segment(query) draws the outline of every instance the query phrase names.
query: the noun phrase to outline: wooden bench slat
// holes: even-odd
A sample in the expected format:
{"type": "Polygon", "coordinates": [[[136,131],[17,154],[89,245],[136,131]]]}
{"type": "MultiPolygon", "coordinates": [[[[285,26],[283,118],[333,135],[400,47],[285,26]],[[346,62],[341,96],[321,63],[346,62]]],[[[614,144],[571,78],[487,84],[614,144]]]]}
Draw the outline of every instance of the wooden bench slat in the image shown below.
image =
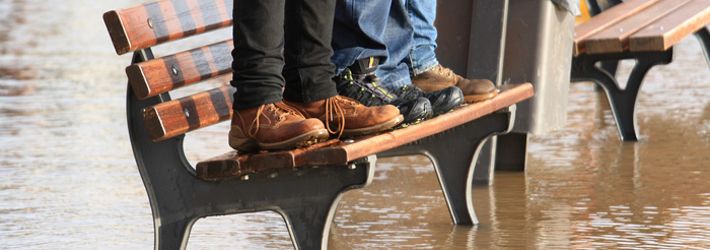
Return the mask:
{"type": "MultiPolygon", "coordinates": [[[[382,134],[356,139],[354,143],[345,143],[333,140],[305,148],[279,152],[256,154],[251,157],[263,157],[258,160],[267,161],[272,154],[281,159],[284,153],[291,154],[293,161],[285,163],[278,159],[265,165],[270,169],[290,168],[308,165],[321,166],[342,165],[364,157],[398,147],[461,125],[501,109],[515,104],[533,96],[533,88],[530,83],[516,85],[509,85],[496,97],[490,100],[466,106],[451,112],[413,126],[388,132],[382,134]]],[[[197,168],[198,176],[203,179],[212,180],[232,176],[237,176],[255,172],[252,161],[244,156],[236,153],[231,153],[198,163],[197,168]]]]}
{"type": "Polygon", "coordinates": [[[660,0],[630,0],[604,11],[588,21],[575,27],[575,35],[574,39],[575,45],[575,55],[578,55],[584,52],[584,40],[604,29],[654,4],[660,0]]]}
{"type": "Polygon", "coordinates": [[[628,18],[614,24],[586,39],[584,43],[585,53],[590,54],[594,54],[618,52],[623,52],[628,44],[628,38],[634,33],[642,29],[649,24],[663,17],[682,6],[691,0],[662,0],[628,18]]]}
{"type": "Polygon", "coordinates": [[[710,22],[710,0],[694,0],[685,5],[634,34],[629,39],[629,51],[664,51],[681,41],[685,37],[695,32],[710,22]]]}
{"type": "Polygon", "coordinates": [[[223,86],[218,88],[158,104],[149,108],[144,111],[144,118],[147,129],[154,141],[162,141],[201,128],[216,124],[230,119],[232,114],[232,98],[233,88],[230,86],[223,86]]]}
{"type": "Polygon", "coordinates": [[[233,41],[230,40],[221,42],[168,56],[128,66],[126,70],[129,80],[136,96],[140,99],[151,97],[188,85],[231,72],[231,63],[232,61],[231,52],[233,48],[233,41]]]}
{"type": "Polygon", "coordinates": [[[232,25],[232,0],[161,0],[126,9],[110,11],[104,14],[103,18],[113,42],[117,54],[123,54],[140,49],[147,48],[151,46],[232,25]]]}
{"type": "Polygon", "coordinates": [[[241,154],[237,151],[233,151],[198,163],[196,167],[197,174],[201,179],[208,180],[218,180],[224,178],[262,172],[272,170],[292,168],[304,165],[302,162],[296,163],[297,159],[301,160],[304,153],[315,149],[332,146],[339,144],[340,140],[329,140],[329,141],[303,148],[300,148],[288,151],[263,152],[252,154],[241,154]]]}

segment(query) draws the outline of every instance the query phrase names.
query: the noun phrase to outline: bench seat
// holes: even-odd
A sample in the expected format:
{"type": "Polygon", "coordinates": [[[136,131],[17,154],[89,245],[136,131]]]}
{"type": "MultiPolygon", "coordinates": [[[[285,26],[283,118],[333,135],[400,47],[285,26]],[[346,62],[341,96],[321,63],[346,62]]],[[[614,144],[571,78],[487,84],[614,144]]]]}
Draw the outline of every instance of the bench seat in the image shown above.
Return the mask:
{"type": "Polygon", "coordinates": [[[201,162],[197,164],[197,173],[200,178],[213,181],[225,178],[250,174],[273,169],[302,167],[306,165],[313,166],[336,166],[345,165],[358,159],[390,150],[395,148],[448,130],[515,104],[533,96],[533,85],[529,84],[506,85],[502,92],[496,97],[490,100],[470,105],[464,106],[453,111],[415,125],[372,136],[343,141],[333,140],[318,144],[305,148],[288,151],[259,153],[242,155],[235,151],[201,162]]]}

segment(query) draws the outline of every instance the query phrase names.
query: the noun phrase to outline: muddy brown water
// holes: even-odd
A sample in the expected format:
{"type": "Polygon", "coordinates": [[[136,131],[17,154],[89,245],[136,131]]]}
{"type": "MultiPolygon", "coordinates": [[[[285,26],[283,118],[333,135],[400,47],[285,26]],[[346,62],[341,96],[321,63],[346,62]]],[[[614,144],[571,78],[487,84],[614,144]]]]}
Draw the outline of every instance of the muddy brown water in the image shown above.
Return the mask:
{"type": "MultiPolygon", "coordinates": [[[[654,69],[644,84],[638,103],[638,121],[642,137],[639,143],[623,143],[618,141],[614,122],[604,98],[588,83],[572,84],[570,96],[568,126],[560,131],[531,139],[528,171],[496,173],[494,186],[474,188],[474,200],[481,224],[474,227],[452,225],[431,164],[423,157],[404,157],[379,160],[374,184],[367,188],[347,193],[339,206],[330,235],[330,249],[710,249],[710,73],[696,41],[690,38],[677,47],[675,63],[654,69]]],[[[135,166],[127,135],[125,116],[125,77],[123,71],[131,57],[115,55],[100,19],[101,11],[128,6],[140,1],[33,1],[0,0],[0,249],[151,249],[153,243],[152,220],[146,194],[135,166]]],[[[291,249],[284,222],[273,212],[205,218],[195,225],[188,249],[291,249]]],[[[225,128],[222,124],[187,137],[189,156],[194,162],[226,151],[225,128]]],[[[630,71],[627,63],[621,71],[630,71]]]]}

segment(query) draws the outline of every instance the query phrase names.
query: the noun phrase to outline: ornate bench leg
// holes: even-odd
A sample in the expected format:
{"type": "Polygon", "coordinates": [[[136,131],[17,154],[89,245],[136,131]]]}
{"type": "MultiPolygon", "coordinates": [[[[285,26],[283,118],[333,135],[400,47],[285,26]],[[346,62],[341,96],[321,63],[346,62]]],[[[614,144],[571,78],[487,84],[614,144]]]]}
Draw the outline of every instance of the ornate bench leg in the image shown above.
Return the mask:
{"type": "Polygon", "coordinates": [[[333,167],[329,171],[337,172],[339,173],[318,176],[309,182],[316,185],[309,185],[309,187],[305,187],[297,193],[292,193],[289,198],[280,200],[276,205],[279,207],[278,212],[282,214],[289,230],[293,244],[296,249],[327,249],[329,231],[338,203],[343,192],[347,190],[368,185],[374,175],[374,168],[376,161],[376,156],[371,156],[366,159],[361,160],[348,167],[342,166],[333,167]],[[365,172],[365,182],[353,187],[352,175],[358,175],[352,171],[361,172],[365,172]]]}
{"type": "Polygon", "coordinates": [[[574,81],[583,80],[591,80],[603,88],[608,98],[617,126],[620,137],[623,141],[638,141],[637,128],[635,120],[635,107],[639,91],[644,78],[648,72],[653,66],[661,64],[669,64],[672,60],[672,48],[664,52],[628,54],[630,58],[636,59],[636,63],[624,88],[619,85],[615,77],[608,72],[596,66],[595,63],[602,60],[607,60],[608,55],[604,55],[596,57],[581,56],[575,60],[573,72],[573,77],[574,81]]]}
{"type": "Polygon", "coordinates": [[[479,223],[475,213],[472,198],[472,188],[474,172],[482,146],[486,140],[495,135],[508,132],[512,128],[513,112],[499,112],[478,119],[463,125],[399,148],[379,154],[380,157],[386,157],[416,154],[423,154],[431,160],[434,166],[454,223],[460,225],[473,225],[479,223]]]}
{"type": "Polygon", "coordinates": [[[706,28],[702,28],[702,29],[696,32],[695,35],[699,40],[703,49],[703,51],[709,67],[710,65],[710,31],[706,28]]]}
{"type": "Polygon", "coordinates": [[[184,249],[187,247],[188,239],[192,227],[197,219],[187,218],[184,219],[168,222],[168,220],[162,220],[155,223],[155,249],[163,250],[184,249]]]}

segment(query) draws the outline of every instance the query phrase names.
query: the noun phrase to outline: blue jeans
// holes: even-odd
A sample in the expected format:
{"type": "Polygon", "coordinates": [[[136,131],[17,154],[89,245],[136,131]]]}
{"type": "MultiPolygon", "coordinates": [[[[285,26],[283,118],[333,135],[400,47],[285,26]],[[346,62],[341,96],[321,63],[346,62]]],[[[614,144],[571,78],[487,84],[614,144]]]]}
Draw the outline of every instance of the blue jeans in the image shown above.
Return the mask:
{"type": "Polygon", "coordinates": [[[402,86],[411,83],[408,62],[408,58],[413,42],[413,29],[409,20],[404,1],[398,0],[387,1],[383,0],[338,0],[336,4],[336,13],[332,46],[333,44],[334,53],[332,60],[336,67],[336,74],[340,74],[347,67],[354,64],[356,60],[373,56],[381,58],[381,64],[378,68],[377,74],[382,78],[381,83],[386,87],[402,86]]]}
{"type": "Polygon", "coordinates": [[[379,57],[381,61],[387,60],[388,55],[384,40],[385,27],[389,14],[391,5],[389,1],[379,0],[337,0],[336,5],[332,45],[334,52],[332,60],[336,67],[336,74],[342,73],[344,69],[353,64],[359,59],[371,57],[379,57]]]}
{"type": "Polygon", "coordinates": [[[373,56],[380,57],[382,63],[375,72],[381,79],[381,84],[392,89],[411,84],[411,74],[419,74],[429,70],[439,64],[435,54],[437,33],[434,23],[436,15],[436,0],[337,0],[333,45],[334,52],[333,61],[336,66],[336,73],[340,74],[345,68],[353,64],[356,60],[373,56]]]}
{"type": "Polygon", "coordinates": [[[405,0],[408,14],[413,27],[413,47],[410,52],[409,59],[412,74],[417,75],[429,70],[439,64],[436,55],[435,50],[437,46],[436,40],[438,34],[434,24],[436,16],[436,11],[437,1],[433,0],[405,0]]]}

